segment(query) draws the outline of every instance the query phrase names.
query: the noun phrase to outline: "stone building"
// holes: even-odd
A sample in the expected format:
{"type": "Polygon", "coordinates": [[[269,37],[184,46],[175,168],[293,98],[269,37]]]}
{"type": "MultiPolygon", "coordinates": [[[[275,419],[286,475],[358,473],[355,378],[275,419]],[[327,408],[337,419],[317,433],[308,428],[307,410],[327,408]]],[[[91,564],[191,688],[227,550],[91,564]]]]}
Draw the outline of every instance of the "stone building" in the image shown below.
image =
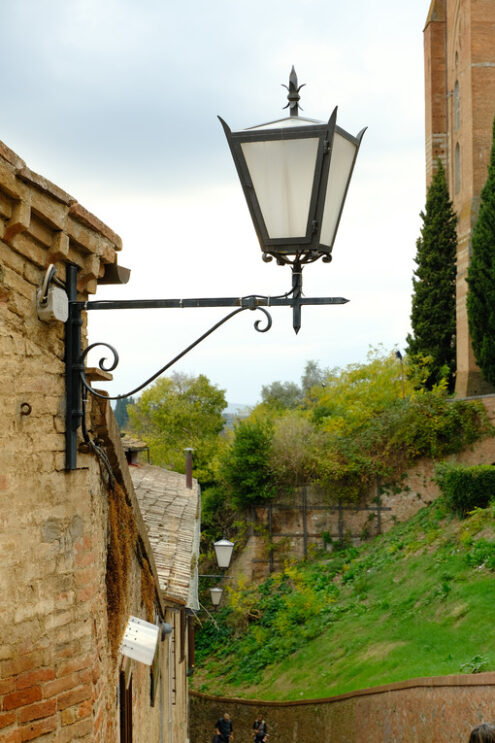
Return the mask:
{"type": "Polygon", "coordinates": [[[438,157],[444,163],[449,190],[458,219],[457,282],[456,288],[457,306],[457,369],[456,394],[463,397],[494,392],[482,378],[474,359],[469,336],[466,305],[467,284],[466,279],[469,261],[472,229],[478,213],[480,194],[487,177],[487,168],[492,142],[492,129],[495,113],[495,4],[490,0],[432,0],[424,31],[425,69],[426,175],[429,185],[438,157]]]}
{"type": "MultiPolygon", "coordinates": [[[[98,282],[113,282],[125,273],[118,270],[119,237],[64,191],[27,168],[24,162],[0,141],[0,497],[0,743],[16,743],[40,739],[49,743],[135,741],[184,743],[187,736],[187,690],[184,677],[190,664],[186,607],[195,601],[174,588],[167,597],[156,563],[148,530],[141,513],[116,423],[108,401],[90,400],[86,416],[86,426],[97,448],[86,447],[80,436],[76,470],[67,471],[65,455],[64,322],[40,322],[35,297],[52,263],[63,287],[68,264],[78,266],[78,299],[85,300],[96,291],[98,282]],[[123,634],[131,615],[157,626],[155,652],[150,666],[120,652],[123,634]]],[[[182,521],[188,558],[181,554],[177,571],[188,591],[194,592],[197,505],[194,517],[182,521]]],[[[197,504],[198,487],[194,481],[188,500],[197,504]]],[[[163,533],[166,540],[166,518],[162,513],[163,533]]]]}

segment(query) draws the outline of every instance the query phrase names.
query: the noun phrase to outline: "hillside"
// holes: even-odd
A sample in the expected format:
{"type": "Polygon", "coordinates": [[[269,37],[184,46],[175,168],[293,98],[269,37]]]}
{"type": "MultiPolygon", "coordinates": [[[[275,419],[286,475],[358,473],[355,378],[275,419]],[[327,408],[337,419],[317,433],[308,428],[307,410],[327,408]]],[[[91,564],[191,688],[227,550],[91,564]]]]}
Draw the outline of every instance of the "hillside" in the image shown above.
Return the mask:
{"type": "Polygon", "coordinates": [[[416,677],[495,670],[495,637],[493,631],[493,608],[495,604],[495,507],[477,510],[461,521],[437,501],[410,520],[359,548],[346,547],[319,554],[304,564],[292,564],[260,585],[239,586],[230,590],[229,603],[197,632],[197,666],[192,682],[193,688],[218,695],[277,700],[327,697],[358,689],[416,677]]]}

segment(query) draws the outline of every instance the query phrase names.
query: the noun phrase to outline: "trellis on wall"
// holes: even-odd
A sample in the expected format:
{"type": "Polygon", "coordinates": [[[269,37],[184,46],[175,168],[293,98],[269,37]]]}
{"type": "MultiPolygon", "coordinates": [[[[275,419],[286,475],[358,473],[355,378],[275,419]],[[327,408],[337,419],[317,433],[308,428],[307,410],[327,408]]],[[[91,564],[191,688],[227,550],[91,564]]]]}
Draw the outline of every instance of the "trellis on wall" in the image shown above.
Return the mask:
{"type": "MultiPolygon", "coordinates": [[[[308,487],[303,487],[300,491],[300,499],[299,503],[294,502],[290,504],[268,503],[263,509],[258,510],[255,520],[266,528],[268,541],[267,558],[253,558],[252,563],[268,564],[270,573],[274,571],[276,561],[276,540],[286,538],[302,542],[302,549],[297,551],[305,558],[307,557],[309,541],[317,539],[324,541],[324,537],[329,537],[342,543],[346,539],[356,542],[363,540],[363,529],[358,533],[353,532],[346,524],[346,513],[351,512],[355,514],[365,512],[376,515],[374,535],[382,534],[382,513],[393,509],[382,505],[380,484],[377,480],[376,489],[376,496],[373,503],[364,505],[346,503],[340,498],[333,504],[314,504],[308,501],[308,487]],[[330,532],[325,529],[317,530],[309,530],[308,525],[311,512],[325,512],[329,514],[336,513],[337,517],[336,528],[330,532]],[[300,514],[301,529],[297,531],[285,531],[283,526],[291,523],[290,517],[278,519],[283,530],[278,529],[274,517],[276,512],[283,512],[300,514]],[[261,517],[260,510],[266,514],[263,524],[261,517]]],[[[364,523],[369,524],[369,519],[364,523]]]]}

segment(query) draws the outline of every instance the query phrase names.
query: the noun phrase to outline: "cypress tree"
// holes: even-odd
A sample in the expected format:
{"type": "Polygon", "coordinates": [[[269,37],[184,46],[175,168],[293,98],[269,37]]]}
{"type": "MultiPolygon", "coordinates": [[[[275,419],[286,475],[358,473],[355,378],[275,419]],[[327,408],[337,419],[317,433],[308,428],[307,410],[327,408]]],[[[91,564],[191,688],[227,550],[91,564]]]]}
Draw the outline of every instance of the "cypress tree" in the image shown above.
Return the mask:
{"type": "Polygon", "coordinates": [[[493,127],[493,140],[487,180],[481,194],[479,214],[472,235],[472,253],[468,273],[468,283],[469,287],[467,299],[468,324],[475,358],[485,380],[495,385],[495,121],[493,127]]]}
{"type": "Polygon", "coordinates": [[[412,333],[407,336],[407,352],[414,362],[414,357],[430,357],[432,361],[424,387],[430,389],[447,375],[449,390],[453,391],[456,366],[456,348],[455,344],[456,322],[456,302],[455,293],[457,236],[456,231],[457,219],[449,196],[444,169],[439,160],[437,168],[427,193],[425,210],[420,215],[423,222],[420,235],[416,244],[417,250],[415,260],[417,267],[414,272],[411,318],[412,333]]]}

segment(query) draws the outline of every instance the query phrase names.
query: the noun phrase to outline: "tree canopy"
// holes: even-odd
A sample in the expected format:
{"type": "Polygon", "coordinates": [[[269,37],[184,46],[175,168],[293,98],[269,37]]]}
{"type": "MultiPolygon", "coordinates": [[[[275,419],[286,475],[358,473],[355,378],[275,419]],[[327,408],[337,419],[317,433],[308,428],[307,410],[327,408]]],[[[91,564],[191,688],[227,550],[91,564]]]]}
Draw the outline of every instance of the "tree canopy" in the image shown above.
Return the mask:
{"type": "Polygon", "coordinates": [[[468,323],[474,355],[485,380],[495,385],[495,120],[493,130],[494,135],[488,172],[488,178],[482,191],[479,213],[472,235],[472,253],[468,273],[468,281],[469,289],[467,299],[468,323]]]}
{"type": "Polygon", "coordinates": [[[407,353],[412,358],[429,357],[431,360],[429,377],[425,381],[425,388],[430,389],[444,377],[448,377],[448,390],[453,391],[456,366],[456,305],[455,289],[456,271],[456,250],[457,242],[456,227],[457,219],[450,200],[443,165],[438,161],[437,169],[428,190],[425,209],[421,214],[422,221],[421,234],[416,243],[417,250],[415,260],[417,267],[414,272],[411,318],[412,333],[407,338],[407,353]]]}
{"type": "Polygon", "coordinates": [[[211,481],[213,476],[213,460],[219,444],[219,436],[224,424],[222,413],[226,406],[225,393],[210,382],[204,374],[196,377],[176,373],[170,377],[162,377],[143,393],[135,405],[128,407],[129,419],[131,430],[149,445],[152,463],[184,472],[185,467],[184,449],[190,447],[194,449],[194,474],[202,483],[211,481]]]}

